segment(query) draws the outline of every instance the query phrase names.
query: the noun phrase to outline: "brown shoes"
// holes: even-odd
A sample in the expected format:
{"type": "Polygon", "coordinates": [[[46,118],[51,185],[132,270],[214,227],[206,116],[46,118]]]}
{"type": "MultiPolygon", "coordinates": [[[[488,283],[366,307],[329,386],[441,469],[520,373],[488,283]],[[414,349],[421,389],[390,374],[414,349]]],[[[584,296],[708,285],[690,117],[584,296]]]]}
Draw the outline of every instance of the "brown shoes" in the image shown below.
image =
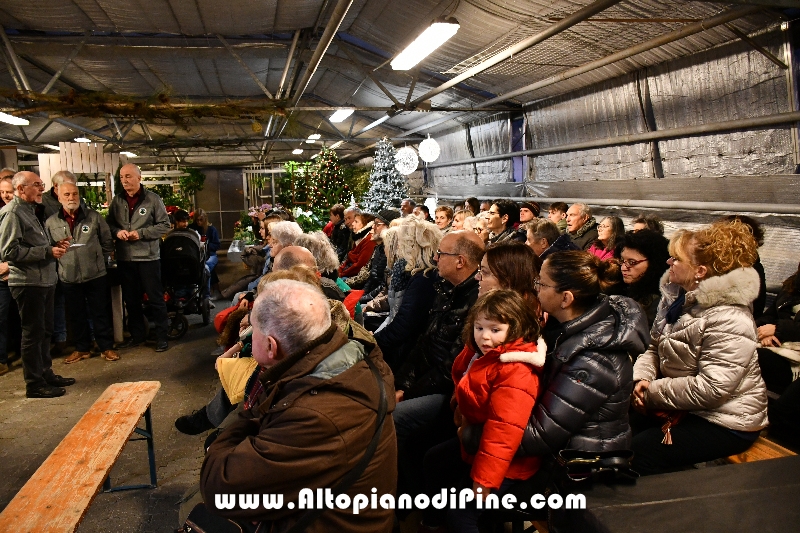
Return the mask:
{"type": "Polygon", "coordinates": [[[75,351],[63,360],[65,364],[70,364],[78,362],[82,360],[90,358],[91,356],[90,352],[75,351]]]}
{"type": "Polygon", "coordinates": [[[106,360],[109,361],[116,361],[120,359],[120,355],[114,350],[107,350],[103,352],[102,351],[101,357],[106,360]]]}

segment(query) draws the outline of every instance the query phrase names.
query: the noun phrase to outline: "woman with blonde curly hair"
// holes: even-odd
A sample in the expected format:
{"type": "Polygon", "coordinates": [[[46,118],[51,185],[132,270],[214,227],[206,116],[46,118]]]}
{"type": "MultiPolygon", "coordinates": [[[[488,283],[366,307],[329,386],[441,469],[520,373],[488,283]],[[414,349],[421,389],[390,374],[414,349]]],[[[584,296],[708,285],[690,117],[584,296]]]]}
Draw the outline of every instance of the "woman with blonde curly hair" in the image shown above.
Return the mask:
{"type": "Polygon", "coordinates": [[[375,332],[375,337],[384,355],[385,359],[395,371],[425,328],[427,317],[435,296],[433,272],[436,266],[433,259],[443,235],[440,229],[434,224],[415,217],[404,217],[397,226],[386,231],[383,238],[387,257],[387,271],[390,277],[388,293],[390,313],[386,320],[375,332]]]}
{"type": "Polygon", "coordinates": [[[749,228],[738,221],[731,223],[716,223],[697,232],[681,231],[674,235],[670,243],[669,271],[661,280],[662,297],[652,329],[650,348],[637,359],[634,368],[633,408],[640,413],[657,416],[634,418],[633,468],[644,475],[673,471],[684,467],[741,453],[751,446],[767,423],[767,398],[756,351],[759,345],[752,313],[752,303],[759,291],[759,278],[752,266],[757,257],[757,244],[749,228]]]}

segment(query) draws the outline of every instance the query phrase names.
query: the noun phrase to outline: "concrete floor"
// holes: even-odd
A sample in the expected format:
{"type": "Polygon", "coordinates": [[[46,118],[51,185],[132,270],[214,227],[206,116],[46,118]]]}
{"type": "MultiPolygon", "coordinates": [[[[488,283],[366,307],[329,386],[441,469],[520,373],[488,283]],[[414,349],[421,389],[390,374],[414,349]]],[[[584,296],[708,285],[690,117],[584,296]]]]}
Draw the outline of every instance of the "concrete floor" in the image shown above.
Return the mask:
{"type": "MultiPolygon", "coordinates": [[[[205,435],[189,436],[176,432],[174,419],[204,405],[216,392],[219,381],[213,366],[216,334],[212,325],[202,326],[200,315],[189,316],[190,328],[184,338],[172,344],[167,352],[155,353],[153,344],[120,351],[122,359],[111,363],[97,357],[68,366],[63,364],[63,357],[54,360],[54,372],[77,380],[76,384],[68,388],[65,396],[54,399],[27,399],[19,360],[10,372],[0,378],[0,480],[0,511],[4,508],[17,492],[92,404],[111,383],[157,379],[162,385],[152,405],[158,488],[97,495],[78,529],[80,533],[172,532],[178,525],[178,502],[187,490],[198,483],[205,435]]],[[[130,442],[124,449],[112,472],[113,485],[147,483],[149,478],[146,446],[145,442],[130,442]]],[[[221,257],[219,268],[222,285],[245,274],[240,265],[232,264],[221,257]]],[[[224,302],[218,302],[217,312],[225,306],[224,302]]]]}

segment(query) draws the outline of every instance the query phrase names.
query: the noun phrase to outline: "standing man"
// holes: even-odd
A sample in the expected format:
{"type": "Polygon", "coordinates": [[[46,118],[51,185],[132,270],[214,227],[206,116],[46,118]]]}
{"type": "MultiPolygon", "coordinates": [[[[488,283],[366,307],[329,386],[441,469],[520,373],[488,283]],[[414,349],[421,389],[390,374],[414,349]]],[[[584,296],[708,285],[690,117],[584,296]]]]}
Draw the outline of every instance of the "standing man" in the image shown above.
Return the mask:
{"type": "Polygon", "coordinates": [[[567,223],[567,230],[574,244],[582,250],[586,251],[598,238],[597,223],[594,217],[592,217],[591,211],[587,204],[580,203],[574,203],[567,211],[566,221],[567,223]]]}
{"type": "Polygon", "coordinates": [[[125,164],[120,171],[120,180],[123,189],[112,199],[107,220],[116,242],[116,258],[122,281],[123,298],[127,310],[130,339],[122,346],[127,347],[137,346],[145,342],[145,327],[142,309],[142,294],[147,293],[148,302],[154,312],[157,341],[156,352],[168,350],[167,334],[169,325],[166,306],[163,297],[160,268],[160,238],[170,230],[168,215],[161,199],[156,193],[146,190],[141,184],[141,172],[136,164],[125,164]]]}
{"type": "Polygon", "coordinates": [[[113,349],[113,332],[110,294],[106,274],[106,259],[114,250],[114,241],[106,221],[96,211],[80,206],[80,194],[76,184],[65,181],[58,187],[62,209],[47,219],[46,226],[52,241],[70,240],[72,245],[68,253],[58,259],[58,275],[62,285],[65,298],[67,314],[77,349],[63,361],[66,365],[90,358],[91,338],[89,323],[91,317],[95,338],[103,358],[108,361],[117,361],[120,357],[113,349]]]}
{"type": "Polygon", "coordinates": [[[76,380],[53,374],[50,352],[50,340],[53,330],[53,310],[56,279],[56,260],[65,254],[69,246],[68,239],[61,240],[53,246],[35,212],[36,206],[41,203],[44,185],[39,176],[32,172],[17,172],[11,181],[16,193],[15,198],[0,211],[0,260],[7,262],[9,267],[8,280],[9,289],[18,306],[22,325],[21,357],[28,398],[51,398],[65,395],[65,387],[74,384],[76,380]]]}
{"type": "MultiPolygon", "coordinates": [[[[59,190],[63,183],[77,184],[77,177],[71,171],[61,170],[52,176],[52,188],[42,194],[42,201],[37,210],[37,215],[44,226],[48,218],[61,211],[62,205],[59,199],[59,190]]],[[[54,345],[53,354],[60,356],[67,344],[67,323],[65,311],[65,299],[62,280],[58,279],[54,299],[54,325],[52,341],[54,345]]],[[[88,208],[81,198],[80,205],[83,209],[88,208]]]]}
{"type": "Polygon", "coordinates": [[[413,214],[416,203],[415,201],[409,198],[404,198],[401,202],[400,210],[403,217],[413,214]]]}

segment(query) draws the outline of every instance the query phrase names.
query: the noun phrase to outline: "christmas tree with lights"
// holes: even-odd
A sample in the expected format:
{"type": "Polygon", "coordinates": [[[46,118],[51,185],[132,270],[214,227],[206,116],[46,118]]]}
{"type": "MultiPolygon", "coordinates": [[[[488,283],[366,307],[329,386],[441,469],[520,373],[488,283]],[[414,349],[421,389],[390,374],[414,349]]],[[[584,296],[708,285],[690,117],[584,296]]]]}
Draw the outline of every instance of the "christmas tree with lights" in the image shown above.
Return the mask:
{"type": "Polygon", "coordinates": [[[370,188],[365,195],[362,201],[363,210],[373,213],[377,213],[381,210],[389,208],[398,208],[402,199],[408,197],[408,187],[405,179],[396,168],[395,149],[386,137],[378,142],[372,170],[370,176],[370,188]]]}
{"type": "Polygon", "coordinates": [[[328,210],[335,204],[349,205],[352,192],[350,187],[345,180],[345,173],[334,150],[324,147],[313,160],[310,167],[309,192],[310,207],[327,215],[328,210]]]}

